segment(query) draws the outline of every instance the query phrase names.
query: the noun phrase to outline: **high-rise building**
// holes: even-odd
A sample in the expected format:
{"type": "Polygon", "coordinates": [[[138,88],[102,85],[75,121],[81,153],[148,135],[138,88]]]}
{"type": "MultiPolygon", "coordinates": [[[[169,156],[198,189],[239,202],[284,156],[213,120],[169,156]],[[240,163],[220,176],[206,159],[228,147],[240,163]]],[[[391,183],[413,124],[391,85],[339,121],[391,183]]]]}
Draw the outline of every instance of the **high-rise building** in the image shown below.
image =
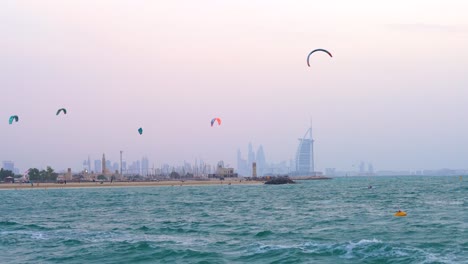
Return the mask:
{"type": "Polygon", "coordinates": [[[90,156],[88,156],[88,171],[90,174],[91,170],[91,163],[90,156]]]}
{"type": "Polygon", "coordinates": [[[238,173],[240,173],[241,175],[242,163],[242,155],[240,149],[238,149],[237,152],[237,169],[238,173]]]}
{"type": "Polygon", "coordinates": [[[111,173],[113,169],[112,165],[112,162],[110,160],[106,160],[106,169],[109,174],[110,171],[111,173]]]}
{"type": "Polygon", "coordinates": [[[252,143],[249,143],[248,150],[248,160],[247,164],[248,162],[249,175],[253,174],[252,173],[252,163],[255,162],[255,152],[254,154],[252,143]]]}
{"type": "Polygon", "coordinates": [[[129,173],[132,174],[137,175],[141,175],[141,170],[140,161],[138,160],[134,162],[129,166],[129,173]]]}
{"type": "Polygon", "coordinates": [[[264,176],[264,174],[266,171],[267,167],[266,160],[264,152],[263,147],[264,146],[260,145],[257,151],[256,157],[257,171],[258,176],[264,176]]]}
{"type": "Polygon", "coordinates": [[[249,168],[248,161],[242,158],[242,155],[240,149],[238,149],[237,154],[237,173],[240,175],[244,176],[248,176],[250,171],[249,168]]]}
{"type": "Polygon", "coordinates": [[[304,133],[304,137],[299,139],[299,143],[296,154],[296,170],[295,174],[303,176],[315,175],[314,160],[314,154],[313,145],[314,141],[312,135],[312,126],[304,133]]]}
{"type": "Polygon", "coordinates": [[[143,176],[147,176],[149,173],[149,162],[147,157],[143,157],[141,161],[141,172],[143,176]]]}
{"type": "Polygon", "coordinates": [[[102,161],[100,160],[95,160],[94,163],[94,172],[97,173],[102,173],[102,161]]]}
{"type": "Polygon", "coordinates": [[[115,161],[112,165],[112,173],[117,172],[119,172],[119,164],[116,162],[115,161]]]}
{"type": "Polygon", "coordinates": [[[5,170],[8,170],[12,172],[16,171],[15,170],[14,163],[13,161],[3,161],[3,166],[1,167],[5,170]]]}
{"type": "Polygon", "coordinates": [[[135,162],[136,173],[139,175],[141,175],[141,164],[139,160],[135,162]]]}
{"type": "Polygon", "coordinates": [[[127,165],[126,161],[122,161],[122,172],[124,175],[127,171],[127,165]]]}

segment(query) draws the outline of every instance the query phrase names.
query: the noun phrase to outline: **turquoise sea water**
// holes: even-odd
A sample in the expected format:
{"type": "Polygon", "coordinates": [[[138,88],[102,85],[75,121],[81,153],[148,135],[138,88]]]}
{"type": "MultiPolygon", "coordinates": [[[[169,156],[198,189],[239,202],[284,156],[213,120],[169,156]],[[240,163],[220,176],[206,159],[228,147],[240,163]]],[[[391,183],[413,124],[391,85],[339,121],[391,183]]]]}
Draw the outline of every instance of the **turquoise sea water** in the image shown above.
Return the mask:
{"type": "Polygon", "coordinates": [[[458,177],[376,177],[370,178],[350,177],[321,181],[303,181],[296,185],[216,186],[135,187],[131,188],[0,190],[0,263],[468,263],[468,178],[460,181],[458,177]],[[394,212],[399,209],[407,211],[408,217],[393,217],[394,212]],[[367,189],[370,182],[375,188],[367,189]]]}

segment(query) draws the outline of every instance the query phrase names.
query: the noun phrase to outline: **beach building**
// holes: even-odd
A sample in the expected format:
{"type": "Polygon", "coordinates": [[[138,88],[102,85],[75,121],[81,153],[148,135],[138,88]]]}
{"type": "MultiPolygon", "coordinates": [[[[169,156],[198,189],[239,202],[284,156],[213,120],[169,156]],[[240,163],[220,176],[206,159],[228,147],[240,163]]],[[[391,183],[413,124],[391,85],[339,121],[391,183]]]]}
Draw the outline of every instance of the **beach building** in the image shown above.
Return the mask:
{"type": "Polygon", "coordinates": [[[224,167],[224,163],[223,161],[219,161],[217,165],[216,170],[214,174],[208,174],[208,178],[218,178],[222,179],[223,178],[227,178],[238,177],[238,173],[234,173],[234,168],[228,168],[224,167]]]}
{"type": "Polygon", "coordinates": [[[68,168],[67,171],[68,172],[64,175],[63,180],[70,181],[73,179],[72,176],[71,168],[68,168]]]}

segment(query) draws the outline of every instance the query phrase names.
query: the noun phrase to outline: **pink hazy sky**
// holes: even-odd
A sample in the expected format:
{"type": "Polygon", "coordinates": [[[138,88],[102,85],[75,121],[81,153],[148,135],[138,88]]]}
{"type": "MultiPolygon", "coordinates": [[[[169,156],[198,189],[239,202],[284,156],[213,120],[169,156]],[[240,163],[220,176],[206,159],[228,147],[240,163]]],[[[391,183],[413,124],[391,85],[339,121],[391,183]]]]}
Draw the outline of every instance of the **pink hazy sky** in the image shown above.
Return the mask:
{"type": "Polygon", "coordinates": [[[214,164],[220,159],[234,166],[237,147],[245,153],[248,142],[264,146],[268,162],[277,162],[294,158],[298,138],[306,131],[312,116],[316,143],[316,163],[319,170],[329,167],[349,169],[360,160],[373,162],[376,169],[468,168],[468,126],[465,121],[468,110],[468,2],[463,0],[329,1],[280,1],[270,0],[208,1],[78,0],[8,1],[0,2],[0,82],[2,101],[0,108],[0,160],[14,160],[19,168],[52,166],[58,169],[70,168],[79,169],[84,158],[99,159],[103,153],[116,162],[122,149],[128,161],[139,159],[145,155],[156,165],[201,159],[214,164]],[[326,48],[334,54],[332,59],[322,54],[315,54],[309,69],[306,64],[307,53],[316,48],[326,48]],[[211,128],[209,124],[212,117],[223,118],[223,126],[211,128]],[[20,122],[10,126],[7,121],[11,114],[20,115],[20,122]],[[69,115],[56,117],[54,112],[63,106],[69,110],[69,115]],[[145,129],[142,137],[137,134],[138,127],[145,129]]]}

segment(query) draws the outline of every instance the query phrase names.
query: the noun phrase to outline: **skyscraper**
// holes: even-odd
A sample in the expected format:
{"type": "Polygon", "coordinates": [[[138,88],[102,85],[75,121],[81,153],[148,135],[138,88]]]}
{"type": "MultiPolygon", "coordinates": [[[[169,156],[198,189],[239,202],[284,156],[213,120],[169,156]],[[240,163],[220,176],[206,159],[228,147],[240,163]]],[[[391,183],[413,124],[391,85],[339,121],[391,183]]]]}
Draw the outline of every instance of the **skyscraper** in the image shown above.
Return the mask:
{"type": "Polygon", "coordinates": [[[95,160],[94,163],[94,172],[97,173],[101,173],[102,171],[102,161],[100,160],[95,160]]]}
{"type": "Polygon", "coordinates": [[[106,166],[105,166],[108,173],[112,173],[113,171],[113,169],[112,164],[110,160],[106,160],[106,166]]]}
{"type": "Polygon", "coordinates": [[[88,157],[87,164],[88,162],[87,166],[88,164],[88,171],[90,174],[91,170],[91,162],[89,154],[88,157]]]}
{"type": "Polygon", "coordinates": [[[238,173],[241,173],[242,163],[242,155],[240,149],[238,149],[237,152],[237,169],[238,173]]]}
{"type": "Polygon", "coordinates": [[[127,172],[127,162],[126,161],[122,161],[122,174],[128,173],[127,172]]]}
{"type": "Polygon", "coordinates": [[[314,141],[312,135],[312,126],[304,133],[304,137],[299,139],[299,145],[296,154],[296,174],[302,176],[315,175],[314,158],[314,154],[313,145],[314,141]],[[306,137],[309,136],[309,138],[306,137]]]}
{"type": "Polygon", "coordinates": [[[141,161],[141,172],[143,176],[147,176],[149,172],[149,162],[147,157],[143,157],[141,161]]]}
{"type": "Polygon", "coordinates": [[[250,171],[248,163],[248,161],[242,158],[242,155],[240,149],[238,149],[237,154],[237,171],[239,175],[245,176],[249,175],[249,171],[250,171]]]}
{"type": "Polygon", "coordinates": [[[140,161],[138,160],[136,161],[134,161],[129,167],[129,173],[135,175],[141,175],[141,170],[140,161]]]}
{"type": "Polygon", "coordinates": [[[253,150],[252,144],[250,143],[249,142],[248,151],[248,161],[249,175],[253,174],[252,173],[252,165],[254,161],[255,163],[255,154],[253,150]]]}
{"type": "Polygon", "coordinates": [[[112,173],[117,172],[119,172],[119,164],[116,162],[115,161],[112,165],[112,172],[111,170],[112,173]]]}
{"type": "Polygon", "coordinates": [[[263,147],[264,146],[260,145],[257,151],[256,158],[257,168],[257,172],[258,176],[264,176],[264,174],[267,168],[265,155],[264,152],[263,147]]]}
{"type": "Polygon", "coordinates": [[[2,166],[4,170],[8,170],[9,171],[14,172],[15,168],[14,166],[14,162],[12,161],[3,161],[3,166],[2,166]]]}

